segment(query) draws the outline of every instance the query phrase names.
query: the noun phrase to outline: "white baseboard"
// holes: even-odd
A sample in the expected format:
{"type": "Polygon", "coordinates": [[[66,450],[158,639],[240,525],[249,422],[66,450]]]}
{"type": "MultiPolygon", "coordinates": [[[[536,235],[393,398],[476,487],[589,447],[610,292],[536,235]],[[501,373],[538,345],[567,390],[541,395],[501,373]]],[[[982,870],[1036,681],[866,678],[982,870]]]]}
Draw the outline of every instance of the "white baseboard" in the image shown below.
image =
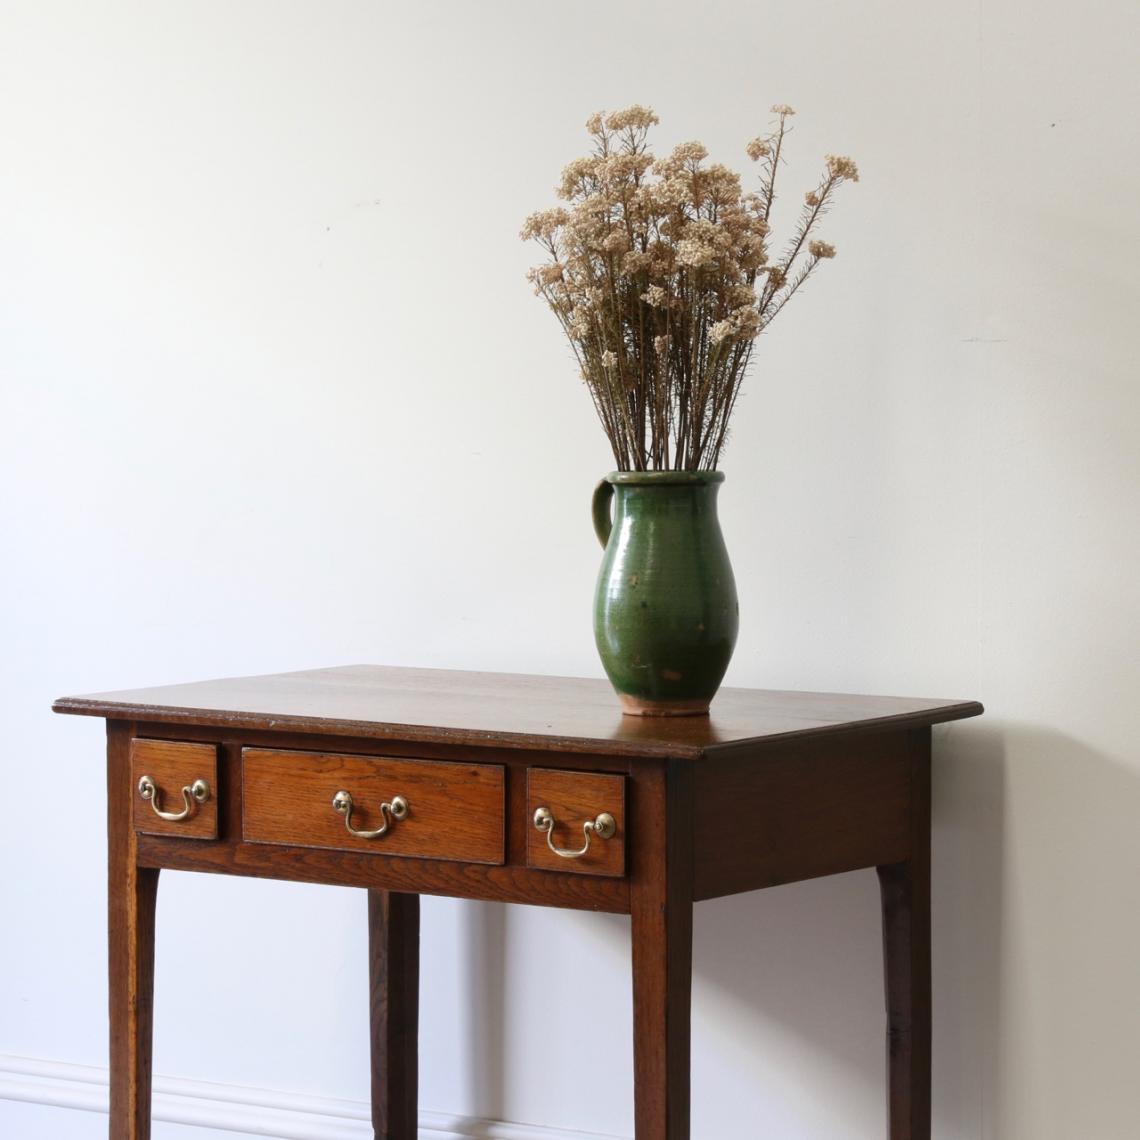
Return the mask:
{"type": "MultiPolygon", "coordinates": [[[[152,1116],[154,1120],[286,1140],[372,1140],[369,1107],[366,1103],[157,1076],[153,1078],[152,1116]]],[[[108,1112],[108,1070],[56,1061],[0,1055],[0,1098],[102,1113],[108,1112]]],[[[420,1111],[419,1140],[615,1140],[619,1138],[546,1127],[459,1117],[437,1112],[420,1111]]]]}

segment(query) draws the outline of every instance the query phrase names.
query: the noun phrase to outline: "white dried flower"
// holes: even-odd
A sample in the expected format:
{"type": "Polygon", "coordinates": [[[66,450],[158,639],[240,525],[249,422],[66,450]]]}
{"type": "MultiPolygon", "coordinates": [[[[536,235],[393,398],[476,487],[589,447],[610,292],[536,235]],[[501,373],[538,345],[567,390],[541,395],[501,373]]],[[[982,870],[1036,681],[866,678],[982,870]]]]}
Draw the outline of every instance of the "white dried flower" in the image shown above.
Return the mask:
{"type": "Polygon", "coordinates": [[[553,263],[535,267],[528,271],[527,277],[535,286],[535,294],[541,294],[545,292],[551,287],[563,281],[564,266],[559,263],[553,263]]]}
{"type": "Polygon", "coordinates": [[[859,178],[857,166],[851,158],[844,156],[827,155],[825,160],[830,177],[857,182],[859,178]]]}
{"type": "Polygon", "coordinates": [[[548,239],[554,235],[559,228],[566,224],[569,215],[565,209],[559,208],[555,208],[533,213],[527,218],[519,236],[524,240],[536,238],[548,239]]]}
{"type": "Polygon", "coordinates": [[[585,181],[594,177],[594,172],[598,161],[597,157],[585,157],[574,160],[563,169],[558,192],[563,199],[570,199],[580,191],[585,181]]]}
{"type": "Polygon", "coordinates": [[[614,229],[601,242],[602,249],[609,253],[618,253],[623,252],[628,249],[628,234],[623,230],[614,229]]]}
{"type": "Polygon", "coordinates": [[[741,265],[751,269],[757,269],[763,266],[767,259],[766,247],[762,236],[756,233],[750,233],[740,238],[738,254],[741,265]]]}
{"type": "Polygon", "coordinates": [[[614,184],[639,179],[653,164],[654,160],[652,156],[644,153],[636,154],[619,153],[610,155],[597,161],[593,172],[595,177],[612,191],[619,190],[614,184]]]}
{"type": "Polygon", "coordinates": [[[657,240],[651,243],[647,251],[651,261],[651,269],[655,277],[664,277],[672,273],[675,266],[675,249],[666,241],[657,240]]]}
{"type": "Polygon", "coordinates": [[[713,263],[716,258],[716,250],[698,239],[687,238],[677,242],[676,255],[678,263],[694,268],[698,268],[713,263]]]}
{"type": "Polygon", "coordinates": [[[694,162],[698,163],[708,156],[708,149],[698,141],[691,141],[677,145],[672,152],[671,159],[678,164],[689,162],[694,162]]]}
{"type": "Polygon", "coordinates": [[[758,312],[752,305],[739,309],[734,313],[732,318],[735,332],[738,338],[742,340],[750,340],[755,338],[761,330],[761,320],[758,312]]]}
{"type": "Polygon", "coordinates": [[[734,171],[722,164],[715,164],[703,171],[702,186],[707,192],[719,199],[730,201],[738,199],[740,194],[740,176],[734,171]]]}
{"type": "Polygon", "coordinates": [[[655,188],[655,197],[662,207],[666,209],[682,206],[690,202],[691,191],[687,180],[680,178],[674,177],[664,179],[655,188]]]}
{"type": "Polygon", "coordinates": [[[624,254],[621,263],[621,274],[631,277],[649,268],[652,263],[652,258],[646,253],[634,250],[624,254]]]}
{"type": "Polygon", "coordinates": [[[635,104],[623,110],[611,113],[605,120],[605,125],[611,130],[621,130],[627,128],[632,128],[646,130],[651,126],[658,123],[659,119],[652,109],[639,104],[635,104]]]}
{"type": "Polygon", "coordinates": [[[754,161],[766,156],[769,154],[769,144],[762,138],[758,137],[749,141],[745,149],[749,157],[754,161]]]}
{"type": "Polygon", "coordinates": [[[664,159],[654,160],[645,142],[657,116],[647,107],[637,105],[611,114],[595,113],[586,122],[594,153],[566,165],[558,191],[566,208],[537,212],[526,219],[521,236],[538,241],[545,254],[528,276],[567,332],[621,469],[660,469],[677,460],[715,468],[728,431],[728,416],[747,368],[751,343],[822,261],[835,256],[834,246],[816,239],[817,222],[839,184],[859,177],[854,161],[844,156],[827,156],[822,179],[804,196],[795,236],[774,265],[768,264],[769,218],[775,196],[777,140],[786,139],[792,107],[774,105],[775,129],[746,143],[745,152],[760,165],[759,188],[745,193],[736,172],[720,164],[705,165],[709,153],[699,141],[680,144],[664,159]],[[694,364],[703,372],[699,386],[688,382],[694,364]]]}

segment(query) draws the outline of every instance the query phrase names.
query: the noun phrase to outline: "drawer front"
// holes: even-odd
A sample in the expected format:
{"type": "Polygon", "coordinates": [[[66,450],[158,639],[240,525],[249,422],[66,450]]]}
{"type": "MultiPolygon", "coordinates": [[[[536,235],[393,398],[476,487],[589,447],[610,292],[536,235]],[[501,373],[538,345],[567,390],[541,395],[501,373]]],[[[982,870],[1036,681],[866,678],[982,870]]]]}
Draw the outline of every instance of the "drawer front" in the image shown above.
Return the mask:
{"type": "Polygon", "coordinates": [[[136,832],[207,840],[216,839],[218,832],[217,746],[212,744],[176,742],[136,738],[131,741],[131,790],[133,798],[133,824],[136,832]]]}
{"type": "Polygon", "coordinates": [[[503,766],[247,748],[243,750],[243,838],[250,842],[376,853],[385,855],[491,864],[504,863],[505,783],[503,766]],[[376,833],[368,837],[353,832],[376,833]]]}
{"type": "Polygon", "coordinates": [[[527,809],[528,815],[527,866],[541,869],[595,875],[619,877],[625,874],[625,776],[544,769],[529,769],[527,779],[527,809]]]}

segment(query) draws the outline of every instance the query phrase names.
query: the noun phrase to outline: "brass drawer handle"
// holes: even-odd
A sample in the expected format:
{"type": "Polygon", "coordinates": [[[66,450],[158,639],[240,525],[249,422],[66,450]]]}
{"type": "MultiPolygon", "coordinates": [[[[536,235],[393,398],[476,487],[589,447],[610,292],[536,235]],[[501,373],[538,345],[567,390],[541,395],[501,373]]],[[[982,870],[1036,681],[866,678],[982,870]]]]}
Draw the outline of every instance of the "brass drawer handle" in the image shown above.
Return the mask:
{"type": "Polygon", "coordinates": [[[176,822],[188,819],[194,811],[197,805],[204,803],[210,796],[210,787],[204,779],[197,779],[192,784],[181,789],[184,805],[183,810],[179,812],[164,811],[160,808],[158,790],[154,781],[149,775],[143,775],[138,782],[138,793],[144,801],[149,801],[156,816],[165,821],[176,822]]]}
{"type": "Polygon", "coordinates": [[[348,833],[356,837],[370,840],[380,838],[387,834],[393,822],[402,820],[408,815],[409,807],[407,800],[401,796],[395,796],[391,802],[382,802],[380,808],[381,814],[384,821],[381,827],[372,831],[360,830],[353,827],[351,820],[354,800],[349,792],[342,790],[336,793],[331,803],[334,809],[345,816],[345,826],[348,833]]]}
{"type": "Polygon", "coordinates": [[[586,843],[579,849],[575,850],[560,848],[555,845],[552,838],[555,822],[553,814],[548,807],[539,807],[534,814],[534,826],[539,831],[545,833],[548,845],[551,851],[560,858],[571,859],[581,858],[588,853],[593,835],[603,840],[611,838],[616,832],[616,821],[610,813],[601,813],[593,820],[588,820],[582,825],[586,843]]]}

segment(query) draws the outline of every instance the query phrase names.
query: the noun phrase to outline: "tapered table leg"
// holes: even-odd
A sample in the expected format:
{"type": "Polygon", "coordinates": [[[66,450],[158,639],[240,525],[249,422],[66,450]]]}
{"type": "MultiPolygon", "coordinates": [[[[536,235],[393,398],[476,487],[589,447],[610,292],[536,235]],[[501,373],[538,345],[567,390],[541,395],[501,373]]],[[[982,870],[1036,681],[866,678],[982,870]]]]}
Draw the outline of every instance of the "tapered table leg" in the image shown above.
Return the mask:
{"type": "Polygon", "coordinates": [[[631,885],[632,951],[634,1017],[635,1140],[690,1140],[690,1033],[693,916],[692,885],[691,804],[688,769],[665,769],[639,776],[632,790],[639,803],[638,817],[649,831],[637,840],[631,885]]]}
{"type": "Polygon", "coordinates": [[[372,1089],[372,1117],[375,1140],[417,1140],[419,949],[420,896],[370,889],[368,893],[369,933],[372,1089]]]}
{"type": "Polygon", "coordinates": [[[130,782],[129,733],[125,726],[108,726],[108,842],[110,1071],[109,1140],[150,1140],[154,941],[158,870],[137,867],[130,782]]]}
{"type": "Polygon", "coordinates": [[[930,791],[929,732],[925,733],[926,749],[919,749],[912,767],[913,844],[909,861],[878,867],[882,905],[886,995],[889,1140],[931,1140],[931,1055],[932,1033],[930,852],[930,791]]]}

